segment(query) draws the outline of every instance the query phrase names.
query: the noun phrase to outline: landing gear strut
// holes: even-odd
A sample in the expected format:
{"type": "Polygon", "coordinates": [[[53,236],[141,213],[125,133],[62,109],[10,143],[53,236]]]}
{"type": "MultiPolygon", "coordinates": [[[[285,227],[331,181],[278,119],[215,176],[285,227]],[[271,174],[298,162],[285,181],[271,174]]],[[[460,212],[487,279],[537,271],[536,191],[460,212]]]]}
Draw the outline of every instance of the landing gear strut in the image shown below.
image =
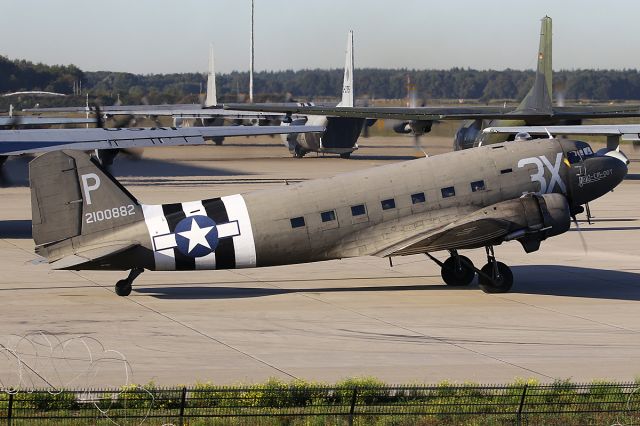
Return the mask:
{"type": "Polygon", "coordinates": [[[485,266],[483,266],[479,275],[479,287],[486,293],[506,293],[511,289],[513,282],[513,275],[509,267],[503,263],[496,261],[493,248],[492,246],[487,246],[486,250],[488,262],[485,266]]]}
{"type": "Polygon", "coordinates": [[[120,280],[116,283],[115,287],[115,291],[118,296],[127,296],[131,294],[132,288],[132,282],[145,270],[142,268],[133,268],[126,279],[120,280]]]}
{"type": "Polygon", "coordinates": [[[464,256],[458,255],[457,250],[450,250],[451,255],[441,266],[441,275],[445,283],[450,286],[466,286],[472,283],[475,276],[475,269],[470,259],[464,256]]]}

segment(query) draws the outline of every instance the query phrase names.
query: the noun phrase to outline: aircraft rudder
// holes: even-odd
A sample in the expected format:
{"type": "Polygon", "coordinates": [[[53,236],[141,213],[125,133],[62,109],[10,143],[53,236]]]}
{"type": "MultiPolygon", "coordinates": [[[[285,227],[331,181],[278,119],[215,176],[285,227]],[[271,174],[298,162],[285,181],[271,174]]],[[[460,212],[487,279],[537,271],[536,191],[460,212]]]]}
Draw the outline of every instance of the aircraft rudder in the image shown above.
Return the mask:
{"type": "Polygon", "coordinates": [[[205,102],[205,107],[211,107],[217,105],[217,98],[216,87],[215,74],[214,51],[213,43],[212,45],[211,43],[209,51],[209,65],[207,79],[207,86],[205,102]]]}
{"type": "Polygon", "coordinates": [[[32,161],[29,166],[32,209],[32,234],[36,245],[54,243],[82,235],[108,230],[143,219],[142,212],[137,200],[92,158],[80,151],[54,151],[43,154],[32,161]]]}
{"type": "Polygon", "coordinates": [[[348,38],[346,52],[344,75],[342,93],[342,99],[339,106],[346,107],[354,107],[353,78],[354,65],[353,44],[353,32],[351,29],[348,33],[348,38]]]}
{"type": "Polygon", "coordinates": [[[546,15],[541,21],[541,29],[539,51],[538,57],[537,72],[543,75],[548,90],[549,98],[552,99],[552,22],[552,18],[546,15]]]}

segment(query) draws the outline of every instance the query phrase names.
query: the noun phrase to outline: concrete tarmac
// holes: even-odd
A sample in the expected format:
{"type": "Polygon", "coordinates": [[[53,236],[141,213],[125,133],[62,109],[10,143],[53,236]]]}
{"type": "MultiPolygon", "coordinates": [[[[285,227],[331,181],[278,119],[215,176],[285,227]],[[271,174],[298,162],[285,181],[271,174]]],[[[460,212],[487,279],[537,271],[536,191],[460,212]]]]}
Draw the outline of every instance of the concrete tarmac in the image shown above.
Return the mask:
{"type": "MultiPolygon", "coordinates": [[[[371,375],[390,383],[434,383],[439,381],[497,383],[532,377],[544,382],[568,378],[578,382],[599,379],[635,380],[640,374],[640,153],[625,149],[633,161],[629,176],[620,187],[591,205],[595,223],[580,220],[581,234],[575,229],[542,243],[541,251],[527,255],[516,241],[495,248],[498,259],[513,267],[515,282],[512,293],[487,296],[474,284],[467,288],[449,288],[442,283],[438,266],[421,255],[393,259],[393,268],[386,259],[369,257],[273,268],[193,272],[146,272],[136,280],[131,297],[116,297],[112,287],[126,272],[53,271],[36,259],[30,234],[30,200],[27,186],[0,189],[0,387],[17,386],[91,387],[153,382],[164,385],[210,382],[217,384],[254,383],[272,377],[330,382],[353,376],[371,375]]],[[[241,192],[413,158],[417,152],[410,137],[365,139],[352,160],[327,157],[292,159],[276,138],[227,139],[225,145],[183,149],[165,148],[145,151],[144,160],[118,159],[113,173],[142,201],[149,203],[191,200],[241,192]]],[[[425,137],[422,144],[431,155],[450,150],[450,140],[425,137]]],[[[26,184],[25,160],[11,160],[8,169],[18,185],[26,184]]],[[[478,265],[485,264],[484,250],[464,252],[478,265]]]]}

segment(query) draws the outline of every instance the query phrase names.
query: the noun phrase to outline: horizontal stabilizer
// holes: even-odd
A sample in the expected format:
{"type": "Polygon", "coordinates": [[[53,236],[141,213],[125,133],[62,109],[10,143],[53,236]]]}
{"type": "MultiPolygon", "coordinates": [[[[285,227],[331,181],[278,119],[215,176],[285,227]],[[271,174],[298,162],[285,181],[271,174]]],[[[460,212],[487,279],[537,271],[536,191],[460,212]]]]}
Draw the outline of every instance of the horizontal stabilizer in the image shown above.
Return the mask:
{"type": "Polygon", "coordinates": [[[112,241],[105,245],[82,247],[77,250],[74,254],[70,255],[51,263],[51,267],[54,269],[69,269],[75,266],[83,264],[91,261],[95,261],[105,257],[126,251],[139,245],[139,242],[125,241],[112,241]]]}

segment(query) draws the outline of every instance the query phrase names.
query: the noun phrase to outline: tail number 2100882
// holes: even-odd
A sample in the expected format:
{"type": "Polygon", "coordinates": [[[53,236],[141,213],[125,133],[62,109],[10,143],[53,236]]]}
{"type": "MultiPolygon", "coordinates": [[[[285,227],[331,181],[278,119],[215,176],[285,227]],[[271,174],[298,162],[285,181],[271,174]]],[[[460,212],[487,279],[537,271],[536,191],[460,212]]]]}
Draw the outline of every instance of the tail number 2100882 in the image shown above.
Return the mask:
{"type": "Polygon", "coordinates": [[[135,215],[135,207],[133,204],[129,204],[129,205],[111,208],[112,209],[101,210],[93,212],[85,213],[85,223],[89,224],[99,222],[106,220],[117,219],[117,218],[135,215]]]}

